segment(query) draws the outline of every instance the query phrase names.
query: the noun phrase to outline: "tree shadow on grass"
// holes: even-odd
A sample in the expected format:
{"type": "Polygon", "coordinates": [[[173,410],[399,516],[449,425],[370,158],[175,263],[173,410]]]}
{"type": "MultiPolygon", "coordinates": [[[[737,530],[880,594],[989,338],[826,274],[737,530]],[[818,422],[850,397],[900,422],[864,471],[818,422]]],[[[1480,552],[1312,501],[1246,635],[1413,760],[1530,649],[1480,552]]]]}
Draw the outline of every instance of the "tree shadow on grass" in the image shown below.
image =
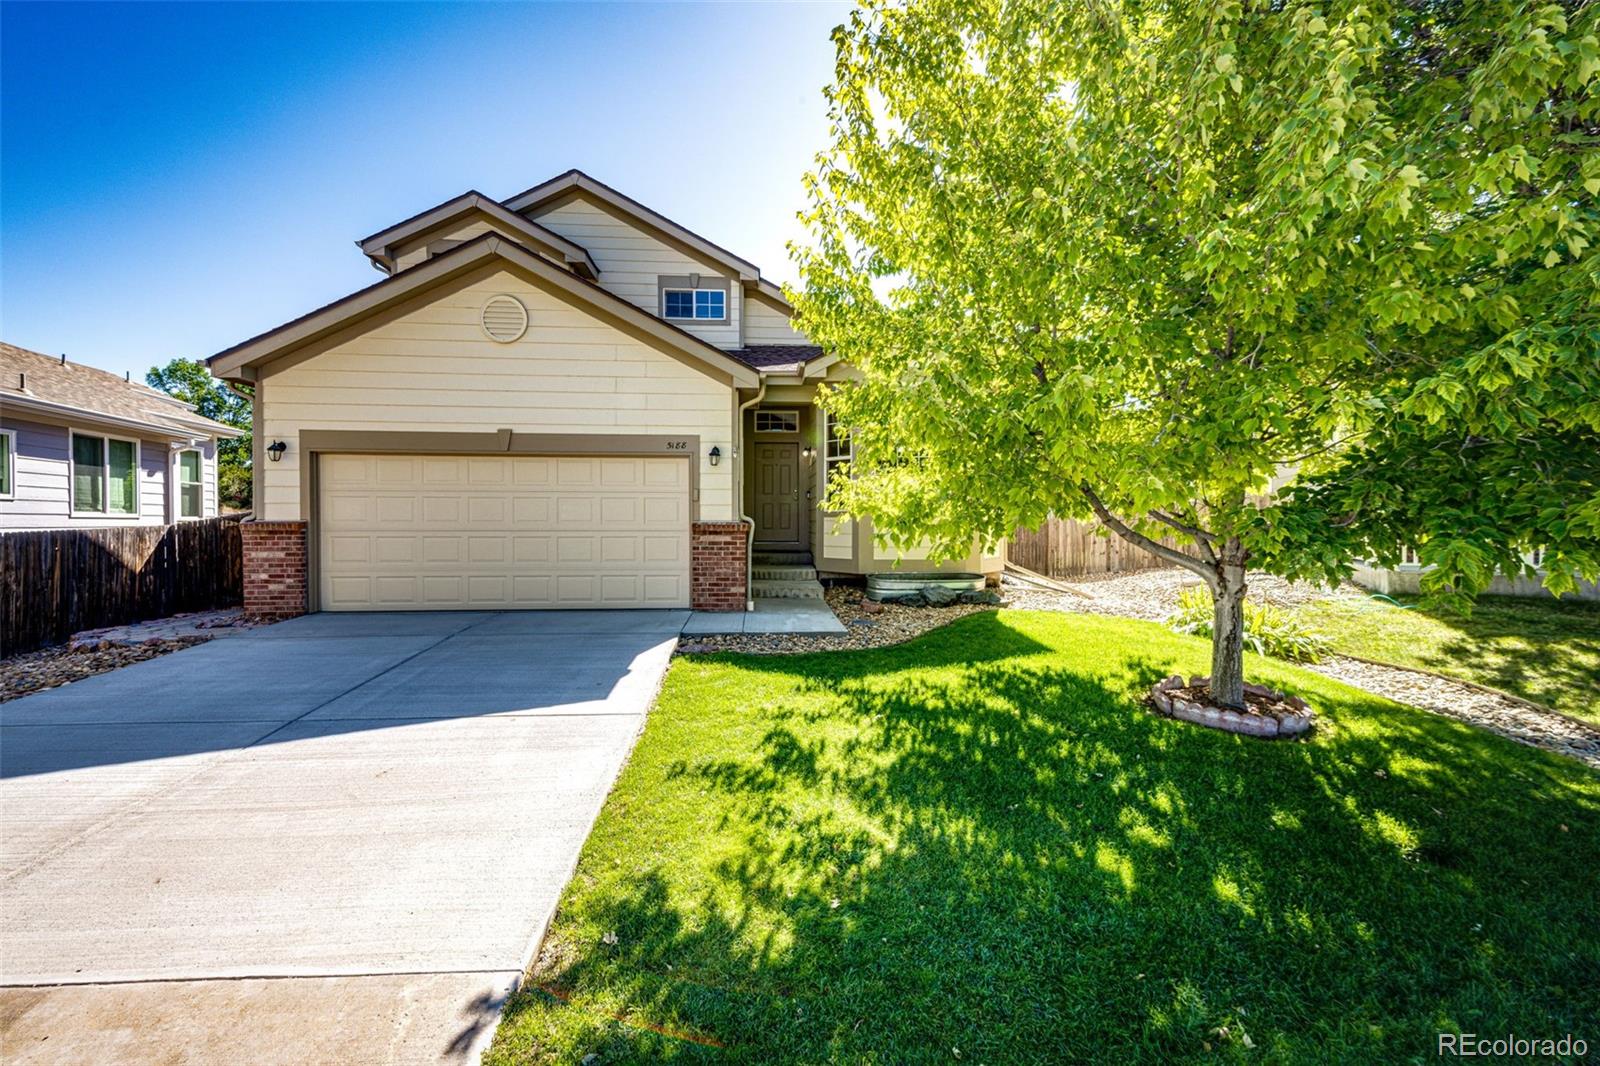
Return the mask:
{"type": "Polygon", "coordinates": [[[712,750],[672,760],[652,784],[705,822],[693,856],[642,862],[626,873],[583,865],[535,980],[566,1000],[531,990],[515,1003],[506,1028],[550,1026],[545,1046],[600,1053],[603,1060],[951,1062],[1006,1062],[1173,1060],[1244,1054],[1243,1035],[1270,1057],[1298,1061],[1368,1061],[1431,1056],[1436,1031],[1583,1033],[1600,1011],[1600,932],[1595,927],[1600,799],[1584,769],[1300,675],[1331,722],[1315,741],[1267,743],[1199,729],[1149,714],[1138,696],[1175,664],[1164,653],[1092,655],[1092,667],[1062,668],[1033,634],[978,615],[923,649],[923,671],[897,674],[896,656],[870,655],[736,661],[763,694],[749,751],[712,750]]]}

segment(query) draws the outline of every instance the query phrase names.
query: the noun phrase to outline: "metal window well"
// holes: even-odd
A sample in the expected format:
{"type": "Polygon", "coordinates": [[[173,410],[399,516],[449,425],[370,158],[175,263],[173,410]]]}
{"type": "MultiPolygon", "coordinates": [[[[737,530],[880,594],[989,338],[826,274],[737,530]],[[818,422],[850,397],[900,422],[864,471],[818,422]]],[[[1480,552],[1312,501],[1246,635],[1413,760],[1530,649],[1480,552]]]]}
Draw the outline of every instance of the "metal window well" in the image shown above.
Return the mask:
{"type": "Polygon", "coordinates": [[[911,600],[933,603],[951,603],[962,597],[981,593],[985,586],[985,577],[979,573],[951,572],[886,572],[867,575],[867,598],[877,601],[892,602],[911,600]]]}

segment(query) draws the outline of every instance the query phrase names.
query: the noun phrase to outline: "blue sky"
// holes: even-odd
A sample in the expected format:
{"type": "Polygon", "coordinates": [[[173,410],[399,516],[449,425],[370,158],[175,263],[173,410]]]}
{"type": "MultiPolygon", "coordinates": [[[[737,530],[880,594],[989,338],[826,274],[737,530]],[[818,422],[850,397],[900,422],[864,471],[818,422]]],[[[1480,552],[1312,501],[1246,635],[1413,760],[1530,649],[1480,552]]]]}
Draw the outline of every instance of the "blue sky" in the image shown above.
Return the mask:
{"type": "Polygon", "coordinates": [[[822,89],[832,73],[831,29],[849,14],[844,4],[8,4],[0,5],[0,339],[134,376],[174,356],[203,357],[378,279],[352,241],[472,187],[502,198],[575,165],[754,262],[775,281],[793,280],[784,242],[800,236],[801,177],[827,136],[822,89]]]}

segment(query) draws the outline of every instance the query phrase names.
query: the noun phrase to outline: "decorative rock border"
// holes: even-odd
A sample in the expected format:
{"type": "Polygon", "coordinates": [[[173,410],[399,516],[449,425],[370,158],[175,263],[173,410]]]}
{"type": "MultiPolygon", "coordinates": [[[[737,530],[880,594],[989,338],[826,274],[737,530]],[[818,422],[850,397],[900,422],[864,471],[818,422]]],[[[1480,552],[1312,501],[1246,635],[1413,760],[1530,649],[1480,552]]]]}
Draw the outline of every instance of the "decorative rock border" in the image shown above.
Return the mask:
{"type": "Polygon", "coordinates": [[[1243,711],[1213,706],[1193,698],[1208,688],[1210,678],[1201,676],[1191,677],[1186,684],[1181,675],[1174,675],[1157,683],[1151,691],[1150,700],[1161,713],[1199,725],[1239,734],[1267,738],[1292,737],[1305,733],[1312,725],[1316,714],[1301,697],[1283,694],[1255,684],[1245,684],[1247,709],[1243,711]]]}

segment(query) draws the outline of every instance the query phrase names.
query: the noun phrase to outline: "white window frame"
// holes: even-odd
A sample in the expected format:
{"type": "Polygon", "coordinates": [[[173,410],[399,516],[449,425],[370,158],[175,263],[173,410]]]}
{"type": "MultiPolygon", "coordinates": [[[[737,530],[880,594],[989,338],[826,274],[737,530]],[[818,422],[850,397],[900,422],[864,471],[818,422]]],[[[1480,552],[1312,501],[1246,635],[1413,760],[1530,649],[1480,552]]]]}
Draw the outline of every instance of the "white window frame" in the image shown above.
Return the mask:
{"type": "Polygon", "coordinates": [[[841,462],[846,463],[853,461],[853,441],[848,431],[841,434],[836,432],[836,419],[830,412],[824,411],[823,454],[823,479],[825,488],[830,483],[834,468],[841,462]],[[835,451],[835,444],[839,445],[839,450],[835,451]]]}
{"type": "Polygon", "coordinates": [[[67,497],[70,517],[103,520],[135,521],[142,518],[142,487],[140,480],[142,469],[141,442],[136,438],[122,438],[100,431],[68,427],[68,464],[67,497]],[[97,438],[102,441],[102,494],[107,508],[102,511],[82,511],[77,508],[75,500],[76,460],[73,439],[77,436],[97,438]],[[109,510],[109,442],[114,441],[132,444],[134,481],[133,508],[132,512],[117,512],[109,510]]]}
{"type": "Polygon", "coordinates": [[[731,297],[730,291],[720,288],[694,288],[673,286],[663,288],[661,292],[661,317],[668,322],[694,322],[710,324],[730,322],[729,304],[731,297]],[[673,293],[687,293],[691,295],[691,309],[697,311],[695,295],[700,292],[715,293],[723,299],[723,312],[721,316],[702,318],[695,314],[687,317],[681,316],[671,316],[667,314],[667,296],[673,293]]]}
{"type": "Polygon", "coordinates": [[[171,461],[170,490],[172,513],[174,521],[197,521],[206,517],[205,509],[206,459],[203,448],[199,446],[184,446],[173,451],[171,461]],[[197,454],[200,463],[198,484],[200,488],[199,513],[194,516],[185,516],[182,512],[181,456],[187,452],[193,452],[197,454]]]}
{"type": "Polygon", "coordinates": [[[753,426],[755,434],[798,434],[800,430],[800,413],[798,409],[769,408],[756,408],[753,426]],[[772,419],[781,419],[785,424],[780,428],[761,428],[762,416],[772,419]]]}
{"type": "Polygon", "coordinates": [[[5,457],[3,461],[6,489],[0,492],[0,500],[10,501],[15,499],[17,470],[16,431],[7,429],[0,429],[0,436],[6,439],[5,457]]]}

